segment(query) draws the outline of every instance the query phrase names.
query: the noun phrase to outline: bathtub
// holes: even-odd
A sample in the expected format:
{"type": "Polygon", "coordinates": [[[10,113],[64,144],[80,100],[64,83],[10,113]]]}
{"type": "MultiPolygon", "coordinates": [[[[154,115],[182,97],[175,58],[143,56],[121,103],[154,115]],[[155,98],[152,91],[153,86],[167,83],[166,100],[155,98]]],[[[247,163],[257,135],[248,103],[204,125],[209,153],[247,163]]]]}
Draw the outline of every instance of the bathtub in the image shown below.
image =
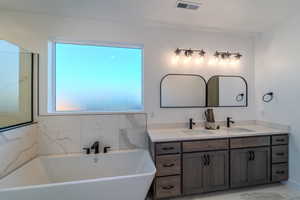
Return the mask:
{"type": "Polygon", "coordinates": [[[106,154],[90,155],[75,154],[73,155],[49,156],[41,156],[29,162],[9,175],[0,180],[0,200],[144,200],[154,177],[156,170],[154,165],[148,152],[144,150],[132,150],[130,151],[125,151],[111,152],[106,154]]]}

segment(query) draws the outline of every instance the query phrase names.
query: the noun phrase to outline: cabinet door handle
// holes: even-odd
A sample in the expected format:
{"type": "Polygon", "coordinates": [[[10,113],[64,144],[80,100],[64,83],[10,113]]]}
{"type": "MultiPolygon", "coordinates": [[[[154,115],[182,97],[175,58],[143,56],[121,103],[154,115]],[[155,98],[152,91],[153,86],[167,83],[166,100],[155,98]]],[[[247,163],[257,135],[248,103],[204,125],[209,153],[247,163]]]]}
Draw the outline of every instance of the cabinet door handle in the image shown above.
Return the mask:
{"type": "Polygon", "coordinates": [[[206,164],[206,156],[204,154],[202,157],[202,162],[205,167],[206,164]]]}
{"type": "Polygon", "coordinates": [[[204,166],[206,166],[208,161],[207,156],[208,155],[203,155],[203,162],[204,166]]]}
{"type": "Polygon", "coordinates": [[[283,169],[282,171],[276,171],[276,174],[284,174],[284,173],[283,169]]]}
{"type": "Polygon", "coordinates": [[[252,151],[247,152],[249,153],[249,157],[248,160],[251,161],[255,160],[255,153],[256,152],[252,151]]]}
{"type": "Polygon", "coordinates": [[[163,147],[162,149],[166,151],[173,150],[175,148],[173,147],[163,147]]]}
{"type": "Polygon", "coordinates": [[[278,153],[275,154],[278,156],[284,156],[284,153],[282,152],[278,153]]]}
{"type": "Polygon", "coordinates": [[[210,155],[207,155],[208,161],[207,160],[207,165],[210,165],[210,155]]]}
{"type": "Polygon", "coordinates": [[[248,160],[251,161],[252,159],[252,152],[250,151],[248,152],[249,156],[248,154],[248,160]]]}
{"type": "Polygon", "coordinates": [[[284,142],[286,140],[284,139],[276,139],[276,142],[284,142]]]}
{"type": "Polygon", "coordinates": [[[166,190],[170,190],[174,188],[174,186],[170,185],[166,186],[163,186],[162,189],[166,190]]]}
{"type": "Polygon", "coordinates": [[[173,163],[171,164],[163,164],[163,167],[167,167],[166,168],[175,166],[175,164],[173,163]]]}

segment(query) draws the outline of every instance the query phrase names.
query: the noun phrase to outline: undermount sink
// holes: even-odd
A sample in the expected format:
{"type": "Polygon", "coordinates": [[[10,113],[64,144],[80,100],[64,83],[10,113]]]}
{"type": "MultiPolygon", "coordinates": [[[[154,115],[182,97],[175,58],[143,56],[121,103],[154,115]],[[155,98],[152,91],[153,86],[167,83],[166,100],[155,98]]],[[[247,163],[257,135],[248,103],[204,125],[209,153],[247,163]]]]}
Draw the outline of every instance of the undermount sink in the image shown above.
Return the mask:
{"type": "Polygon", "coordinates": [[[210,130],[203,130],[205,129],[201,130],[194,129],[192,130],[187,130],[181,131],[187,134],[211,134],[216,133],[214,131],[210,130]]]}
{"type": "Polygon", "coordinates": [[[240,128],[236,127],[237,128],[227,128],[226,130],[229,132],[235,133],[250,132],[255,132],[252,130],[244,128],[240,128]]]}

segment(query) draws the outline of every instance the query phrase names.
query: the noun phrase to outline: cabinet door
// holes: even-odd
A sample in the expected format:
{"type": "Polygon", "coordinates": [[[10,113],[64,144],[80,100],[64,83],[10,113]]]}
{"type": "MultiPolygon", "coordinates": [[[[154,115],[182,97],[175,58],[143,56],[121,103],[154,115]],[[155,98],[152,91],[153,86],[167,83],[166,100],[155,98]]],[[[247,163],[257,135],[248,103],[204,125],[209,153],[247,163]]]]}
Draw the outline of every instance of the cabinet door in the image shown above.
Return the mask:
{"type": "Polygon", "coordinates": [[[248,184],[248,162],[250,157],[249,150],[250,149],[238,149],[234,150],[231,150],[230,153],[230,184],[232,188],[240,187],[249,185],[248,184]]]}
{"type": "Polygon", "coordinates": [[[191,194],[195,194],[204,192],[203,180],[204,170],[204,161],[205,163],[204,153],[185,153],[187,154],[183,154],[183,163],[182,161],[183,169],[183,175],[182,173],[183,181],[183,193],[184,195],[191,194]]]}
{"type": "Polygon", "coordinates": [[[267,147],[261,147],[263,148],[258,148],[252,149],[253,153],[253,158],[248,162],[249,174],[248,173],[249,179],[249,185],[253,185],[262,184],[268,183],[270,179],[270,149],[267,147]]]}
{"type": "Polygon", "coordinates": [[[228,170],[228,151],[218,151],[214,152],[209,152],[205,154],[208,156],[209,163],[204,167],[204,188],[205,192],[209,192],[214,191],[227,189],[229,184],[228,175],[229,171],[228,170]]]}

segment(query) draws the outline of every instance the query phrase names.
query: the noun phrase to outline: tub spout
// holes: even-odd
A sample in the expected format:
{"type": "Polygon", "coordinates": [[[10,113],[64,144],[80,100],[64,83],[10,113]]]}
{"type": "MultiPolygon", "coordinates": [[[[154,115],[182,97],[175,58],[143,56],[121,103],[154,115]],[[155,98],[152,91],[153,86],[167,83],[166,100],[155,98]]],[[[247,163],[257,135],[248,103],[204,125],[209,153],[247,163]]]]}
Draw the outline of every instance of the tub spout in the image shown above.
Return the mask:
{"type": "Polygon", "coordinates": [[[96,141],[91,147],[92,151],[93,149],[95,154],[99,154],[99,141],[96,141]]]}

